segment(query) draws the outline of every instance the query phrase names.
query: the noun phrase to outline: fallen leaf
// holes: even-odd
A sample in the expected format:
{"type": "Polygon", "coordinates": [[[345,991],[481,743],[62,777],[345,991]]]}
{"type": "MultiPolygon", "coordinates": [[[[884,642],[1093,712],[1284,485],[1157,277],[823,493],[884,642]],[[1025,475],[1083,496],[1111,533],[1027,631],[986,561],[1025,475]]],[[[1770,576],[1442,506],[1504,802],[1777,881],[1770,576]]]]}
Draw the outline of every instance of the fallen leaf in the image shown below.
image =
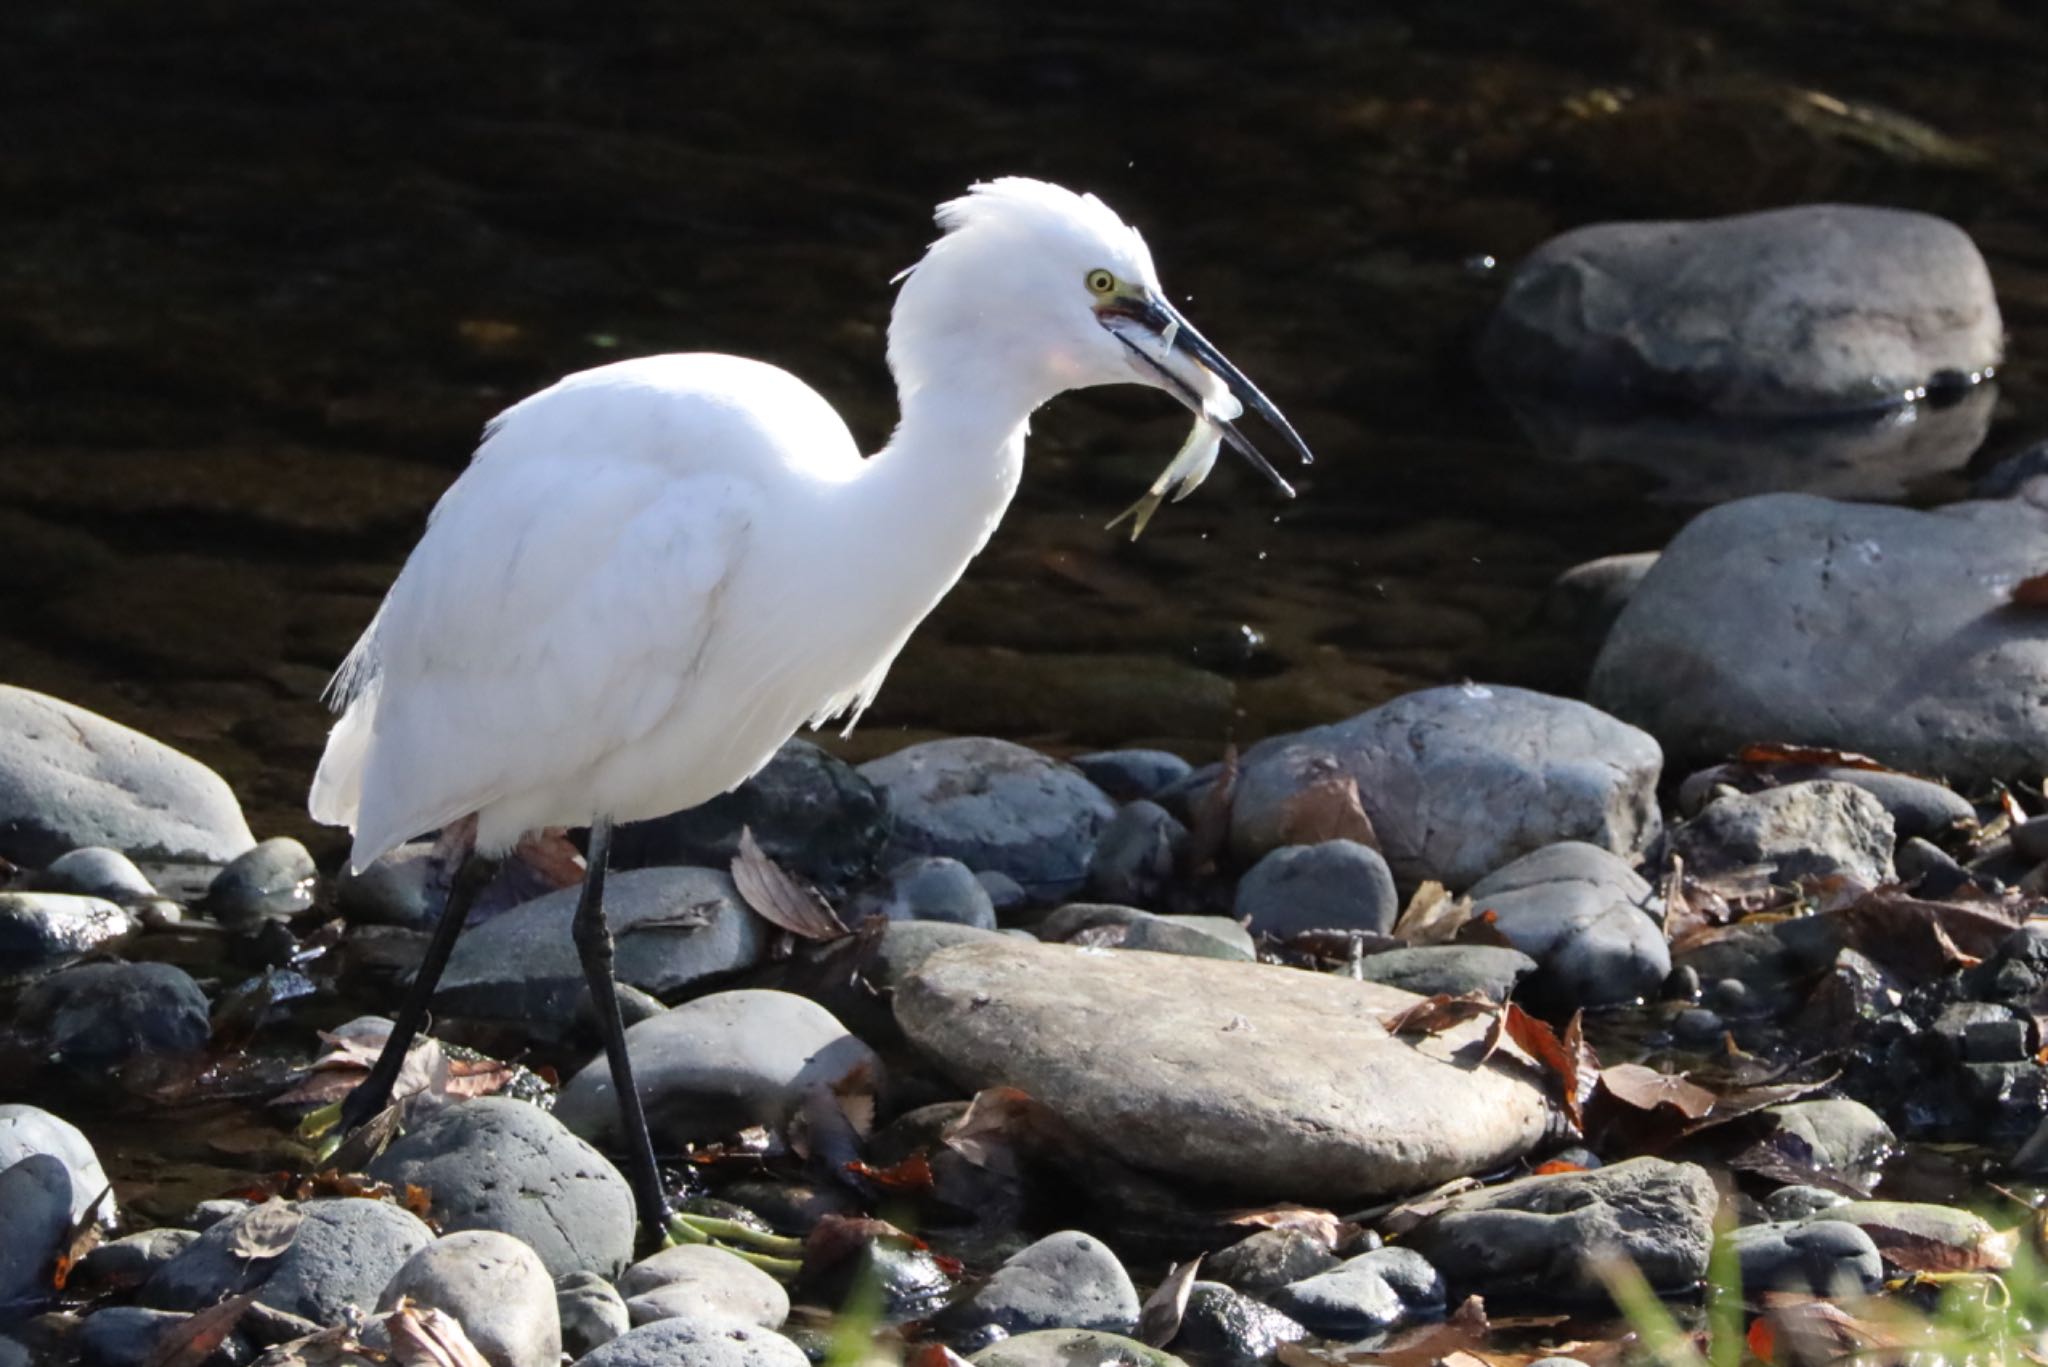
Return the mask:
{"type": "Polygon", "coordinates": [[[1163,1347],[1177,1335],[1203,1257],[1199,1255],[1173,1267],[1142,1305],[1137,1336],[1141,1341],[1153,1347],[1163,1347]]]}
{"type": "Polygon", "coordinates": [[[1868,1198],[1869,1191],[1824,1168],[1808,1143],[1798,1135],[1781,1130],[1764,1137],[1726,1160],[1731,1168],[1756,1175],[1781,1184],[1814,1186],[1856,1199],[1868,1198]]]}
{"type": "Polygon", "coordinates": [[[1683,1074],[1665,1074],[1638,1064],[1626,1063],[1606,1068],[1599,1073],[1599,1085],[1618,1100],[1642,1110],[1652,1110],[1662,1106],[1670,1107],[1692,1120],[1702,1119],[1711,1112],[1717,1100],[1716,1094],[1690,1080],[1683,1074]]]}
{"type": "Polygon", "coordinates": [[[255,1291],[224,1299],[166,1330],[145,1360],[147,1367],[197,1367],[222,1347],[258,1297],[255,1291]]]}
{"type": "Polygon", "coordinates": [[[1776,1358],[1775,1333],[1771,1319],[1767,1316],[1758,1316],[1750,1325],[1746,1338],[1747,1347],[1753,1356],[1766,1363],[1774,1363],[1776,1358]]]}
{"type": "Polygon", "coordinates": [[[904,1359],[904,1367],[968,1367],[967,1360],[942,1343],[933,1341],[911,1347],[904,1359]]]}
{"type": "Polygon", "coordinates": [[[235,1228],[226,1245],[226,1253],[249,1262],[279,1256],[292,1246],[305,1219],[303,1212],[279,1198],[273,1197],[237,1217],[235,1228]]]}
{"type": "Polygon", "coordinates": [[[2026,917],[2019,904],[1994,901],[1934,901],[1919,899],[1894,886],[1876,889],[1847,906],[1826,915],[1840,929],[1846,943],[1887,968],[1914,981],[1925,981],[1958,968],[1971,966],[1994,953],[2026,917]]]}
{"type": "Polygon", "coordinates": [[[1934,1237],[1923,1232],[1872,1221],[1858,1221],[1888,1263],[1910,1272],[1931,1273],[1998,1271],[2011,1266],[2014,1241],[1986,1227],[1966,1244],[1934,1237]]]}
{"type": "Polygon", "coordinates": [[[1356,780],[1336,767],[1333,759],[1317,760],[1318,774],[1285,799],[1278,815],[1277,841],[1289,845],[1313,845],[1336,839],[1351,840],[1377,850],[1380,842],[1363,805],[1356,780]]]}
{"type": "Polygon", "coordinates": [[[1541,1176],[1588,1171],[1583,1165],[1560,1159],[1552,1159],[1544,1162],[1532,1169],[1532,1175],[1541,1176]]]}
{"type": "Polygon", "coordinates": [[[2034,608],[2048,607],[2048,572],[2022,579],[2011,591],[2010,600],[2014,606],[2034,608]]]}
{"type": "Polygon", "coordinates": [[[1442,883],[1425,879],[1415,890],[1390,932],[1394,939],[1411,946],[1435,945],[1451,943],[1473,912],[1469,899],[1452,896],[1442,883]]]}
{"type": "Polygon", "coordinates": [[[778,927],[800,937],[815,940],[832,940],[850,933],[820,894],[784,870],[760,850],[749,829],[743,826],[731,868],[732,877],[744,901],[755,912],[778,927]]]}
{"type": "Polygon", "coordinates": [[[400,1300],[396,1309],[384,1317],[385,1328],[390,1337],[394,1357],[401,1367],[492,1367],[469,1339],[457,1319],[436,1308],[419,1308],[407,1297],[400,1300]]]}
{"type": "Polygon", "coordinates": [[[110,1183],[85,1205],[81,1213],[72,1223],[54,1262],[50,1282],[54,1289],[62,1290],[79,1259],[100,1243],[102,1237],[98,1218],[102,1204],[112,1192],[110,1183]]]}
{"type": "Polygon", "coordinates": [[[1222,1221],[1227,1228],[1260,1230],[1279,1229],[1298,1230],[1309,1234],[1328,1248],[1334,1249],[1342,1236],[1345,1222],[1328,1210],[1288,1204],[1256,1209],[1223,1212],[1222,1221]]]}
{"type": "Polygon", "coordinates": [[[1545,1022],[1524,1011],[1517,1003],[1509,1001],[1504,1009],[1504,1029],[1507,1035],[1525,1054],[1556,1075],[1561,1082],[1562,1104],[1567,1119],[1574,1129],[1583,1133],[1583,1094],[1581,1090],[1581,1058],[1589,1052],[1583,1044],[1580,1013],[1575,1013],[1563,1039],[1545,1022]]]}
{"type": "Polygon", "coordinates": [[[1467,1297],[1454,1312],[1439,1323],[1417,1326],[1400,1332],[1361,1355],[1381,1367],[1430,1367],[1487,1345],[1491,1329],[1483,1300],[1477,1295],[1467,1297]]]}
{"type": "Polygon", "coordinates": [[[1389,1035],[1412,1034],[1434,1035],[1481,1015],[1494,1015],[1500,1011],[1500,1005],[1484,992],[1476,990],[1462,995],[1435,994],[1380,1020],[1389,1035]]]}
{"type": "Polygon", "coordinates": [[[392,1103],[346,1136],[324,1162],[327,1167],[340,1172],[360,1172],[366,1170],[371,1162],[382,1153],[398,1133],[402,1108],[400,1103],[392,1103]]]}
{"type": "Polygon", "coordinates": [[[1738,752],[1735,762],[1749,765],[1797,764],[1891,773],[1898,771],[1871,757],[1855,752],[1824,747],[1775,742],[1761,742],[1747,745],[1738,752]]]}
{"type": "Polygon", "coordinates": [[[845,1165],[845,1171],[868,1181],[885,1191],[919,1193],[930,1191],[934,1185],[935,1180],[928,1156],[921,1150],[888,1167],[876,1168],[864,1161],[855,1161],[845,1165]]]}

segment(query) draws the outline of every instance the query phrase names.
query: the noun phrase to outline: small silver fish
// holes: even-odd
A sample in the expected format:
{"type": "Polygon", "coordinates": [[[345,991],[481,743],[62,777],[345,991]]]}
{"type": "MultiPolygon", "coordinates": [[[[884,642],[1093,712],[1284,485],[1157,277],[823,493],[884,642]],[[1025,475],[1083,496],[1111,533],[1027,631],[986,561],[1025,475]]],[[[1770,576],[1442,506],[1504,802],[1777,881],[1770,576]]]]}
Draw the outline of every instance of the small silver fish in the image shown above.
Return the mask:
{"type": "Polygon", "coordinates": [[[1197,417],[1183,446],[1143,495],[1108,523],[1105,530],[1113,529],[1127,519],[1132,519],[1131,540],[1139,538],[1161,503],[1169,499],[1178,503],[1198,488],[1215,466],[1223,438],[1222,430],[1209,419],[1213,416],[1228,421],[1242,414],[1242,404],[1219,383],[1204,398],[1204,412],[1197,417]]]}

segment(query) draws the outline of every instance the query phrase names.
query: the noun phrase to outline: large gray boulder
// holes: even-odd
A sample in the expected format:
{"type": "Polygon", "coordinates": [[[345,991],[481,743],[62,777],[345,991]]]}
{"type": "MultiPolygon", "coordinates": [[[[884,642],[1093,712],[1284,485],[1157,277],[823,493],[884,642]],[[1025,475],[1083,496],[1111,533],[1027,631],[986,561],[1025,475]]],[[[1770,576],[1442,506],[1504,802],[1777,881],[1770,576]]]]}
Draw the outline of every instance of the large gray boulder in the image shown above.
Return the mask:
{"type": "Polygon", "coordinates": [[[1655,792],[1663,757],[1652,737],[1585,704],[1509,686],[1467,684],[1434,688],[1406,695],[1345,721],[1263,741],[1245,752],[1232,804],[1231,844],[1247,862],[1288,841],[1290,805],[1308,788],[1344,778],[1353,780],[1395,879],[1405,887],[1433,878],[1459,890],[1523,853],[1562,840],[1583,840],[1625,857],[1639,853],[1660,830],[1655,792]]]}
{"type": "Polygon", "coordinates": [[[1421,999],[1383,986],[1274,966],[1140,952],[1106,953],[997,937],[933,953],[898,984],[894,1009],[908,1039],[964,1087],[1018,1086],[1059,1114],[1088,1141],[1134,1165],[1253,1197],[1327,1201],[1416,1189],[1513,1160],[1545,1134],[1550,1109],[1539,1077],[1503,1059],[1474,1066],[1484,1027],[1476,1021],[1431,1037],[1389,1036],[1378,1020],[1421,999]]]}
{"type": "Polygon", "coordinates": [[[1592,1171],[1527,1177],[1460,1196],[1405,1235],[1402,1245],[1421,1254],[1442,1273],[1455,1296],[1479,1293],[1492,1302],[1607,1303],[1607,1293],[1592,1260],[1605,1250],[1627,1258],[1658,1292],[1688,1291],[1705,1275],[1719,1195],[1709,1174],[1699,1166],[1639,1157],[1592,1171]]]}
{"type": "Polygon", "coordinates": [[[64,969],[28,989],[19,1000],[15,1026],[42,1053],[75,1066],[103,1066],[148,1053],[185,1053],[204,1047],[211,1033],[208,999],[192,977],[174,964],[147,961],[134,963],[88,963],[64,969]]]}
{"type": "Polygon", "coordinates": [[[628,1183],[611,1163],[551,1115],[529,1103],[506,1097],[483,1097],[444,1108],[396,1141],[371,1164],[371,1174],[401,1190],[410,1182],[430,1192],[432,1216],[443,1230],[492,1229],[518,1237],[536,1252],[552,1277],[585,1270],[613,1278],[630,1262],[637,1219],[628,1183]]]}
{"type": "MultiPolygon", "coordinates": [[[[755,1124],[779,1131],[814,1088],[827,1088],[864,1069],[871,1089],[880,1083],[880,1066],[872,1049],[849,1033],[827,1009],[804,997],[773,990],[749,989],[717,993],[691,1001],[629,1027],[625,1037],[648,1122],[659,1146],[722,1139],[755,1124]]],[[[584,1138],[601,1142],[613,1136],[617,1125],[617,1099],[606,1057],[601,1052],[564,1086],[554,1115],[584,1138]]]]}
{"type": "Polygon", "coordinates": [[[1720,797],[1671,832],[1670,846],[1690,871],[1706,875],[1764,865],[1780,883],[1845,875],[1869,888],[1893,880],[1894,819],[1875,796],[1844,781],[1810,781],[1720,797]]]}
{"type": "Polygon", "coordinates": [[[132,729],[62,700],[0,683],[0,857],[37,868],[80,846],[106,846],[143,860],[225,863],[255,844],[234,794],[220,777],[201,763],[132,729]]]}
{"type": "MultiPolygon", "coordinates": [[[[757,964],[766,951],[769,926],[743,903],[727,873],[702,868],[656,867],[612,875],[605,887],[605,910],[614,935],[617,980],[666,998],[757,964]]],[[[458,941],[434,998],[438,1012],[521,1021],[537,1034],[560,1033],[571,1026],[586,985],[571,929],[580,887],[571,887],[540,897],[469,930],[458,941]]]]}
{"type": "Polygon", "coordinates": [[[50,1154],[60,1159],[71,1174],[70,1219],[75,1222],[98,1200],[97,1219],[111,1224],[116,1215],[116,1204],[105,1172],[89,1139],[72,1124],[41,1108],[25,1103],[0,1104],[0,1172],[31,1154],[50,1154]]]}
{"type": "Polygon", "coordinates": [[[1967,787],[2043,769],[2048,752],[2048,613],[2011,605],[2014,586],[2048,566],[2048,510],[2020,498],[1952,505],[1932,511],[1836,502],[1800,495],[1771,495],[1714,508],[1683,529],[1649,572],[1611,630],[1589,683],[1592,701],[1654,733],[1676,760],[1716,759],[1756,740],[1842,747],[1967,787]]]}
{"type": "Polygon", "coordinates": [[[984,737],[958,737],[919,743],[861,766],[860,774],[884,792],[891,818],[890,858],[922,854],[952,856],[977,872],[998,871],[1014,879],[1036,898],[1052,902],[1076,891],[1083,885],[1099,831],[1115,816],[1115,804],[1079,771],[1023,746],[984,737]]]}
{"type": "Polygon", "coordinates": [[[1509,390],[1589,392],[1632,399],[1675,400],[1726,413],[1807,415],[1895,405],[1932,383],[1963,383],[1988,373],[2002,358],[2003,328],[1986,265],[1970,238],[1957,226],[1929,215],[1882,208],[1819,204],[1699,221],[1602,223],[1573,230],[1543,244],[1517,268],[1480,344],[1480,365],[1496,385],[1509,390]]]}

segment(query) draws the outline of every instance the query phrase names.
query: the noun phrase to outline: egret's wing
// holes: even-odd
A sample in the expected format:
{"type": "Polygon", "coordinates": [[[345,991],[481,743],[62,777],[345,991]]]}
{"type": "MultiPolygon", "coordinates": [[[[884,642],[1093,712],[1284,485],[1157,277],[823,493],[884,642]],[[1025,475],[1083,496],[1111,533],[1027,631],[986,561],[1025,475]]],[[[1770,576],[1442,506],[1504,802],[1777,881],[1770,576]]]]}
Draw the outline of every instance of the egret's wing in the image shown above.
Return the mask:
{"type": "Polygon", "coordinates": [[[366,643],[368,676],[356,705],[371,708],[355,823],[359,863],[410,836],[473,812],[500,797],[561,781],[645,735],[675,707],[717,629],[721,592],[743,555],[756,504],[756,483],[739,473],[680,474],[645,462],[527,458],[494,466],[482,459],[450,490],[393,589],[366,643]]]}

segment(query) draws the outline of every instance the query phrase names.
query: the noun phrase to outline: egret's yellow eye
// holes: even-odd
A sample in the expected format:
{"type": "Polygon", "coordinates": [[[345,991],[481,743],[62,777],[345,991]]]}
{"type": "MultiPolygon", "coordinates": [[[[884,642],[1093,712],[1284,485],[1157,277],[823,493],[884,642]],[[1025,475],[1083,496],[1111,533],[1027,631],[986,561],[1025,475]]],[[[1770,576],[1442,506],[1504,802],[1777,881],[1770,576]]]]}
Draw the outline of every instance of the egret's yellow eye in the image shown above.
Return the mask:
{"type": "Polygon", "coordinates": [[[1096,295],[1106,296],[1111,294],[1116,290],[1117,284],[1116,278],[1109,270],[1097,269],[1089,272],[1086,278],[1087,288],[1096,295]]]}

